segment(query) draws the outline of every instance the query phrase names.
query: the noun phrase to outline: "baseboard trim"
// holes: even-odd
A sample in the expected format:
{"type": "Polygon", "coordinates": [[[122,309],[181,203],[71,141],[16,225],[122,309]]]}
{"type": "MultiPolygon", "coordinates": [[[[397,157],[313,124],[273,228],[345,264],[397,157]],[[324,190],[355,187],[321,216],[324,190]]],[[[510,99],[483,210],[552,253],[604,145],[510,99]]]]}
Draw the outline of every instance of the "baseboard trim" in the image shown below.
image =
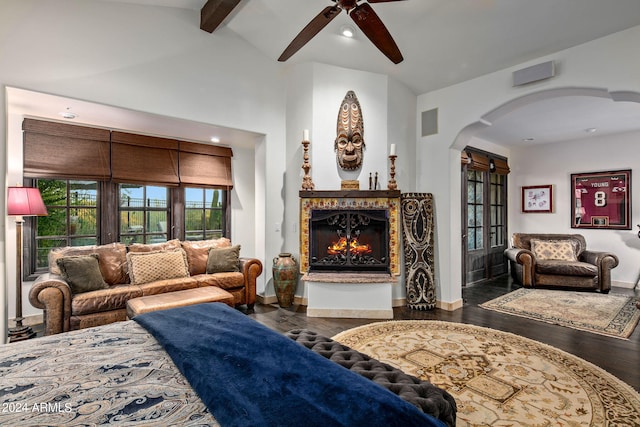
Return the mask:
{"type": "Polygon", "coordinates": [[[339,309],[308,308],[307,308],[307,316],[310,317],[344,318],[354,318],[377,319],[393,319],[393,310],[389,310],[383,309],[379,310],[365,309],[361,310],[339,309]]]}
{"type": "MultiPolygon", "coordinates": [[[[263,305],[269,305],[278,303],[277,298],[275,295],[266,296],[262,295],[256,295],[256,302],[263,305]]],[[[308,305],[307,299],[303,297],[298,296],[294,296],[293,305],[301,305],[305,306],[308,305]]]]}
{"type": "Polygon", "coordinates": [[[454,311],[460,308],[462,308],[463,304],[463,299],[457,300],[452,302],[436,301],[436,307],[447,311],[454,311]]]}
{"type": "MultiPolygon", "coordinates": [[[[24,317],[22,322],[24,326],[33,326],[43,324],[43,314],[36,314],[38,315],[33,315],[24,317]]],[[[8,323],[8,327],[10,328],[15,326],[15,319],[9,319],[8,323]]]]}
{"type": "MultiPolygon", "coordinates": [[[[448,311],[454,311],[463,307],[463,301],[461,299],[450,303],[441,301],[436,301],[436,307],[448,311]]],[[[277,304],[277,297],[274,295],[269,296],[257,295],[256,300],[259,303],[264,305],[277,304]]],[[[307,306],[308,302],[307,298],[299,296],[294,296],[294,304],[297,305],[307,306]]],[[[407,303],[405,298],[397,298],[392,301],[392,307],[404,307],[407,303]]],[[[307,314],[311,317],[336,317],[334,316],[312,316],[308,314],[309,309],[307,314]]]]}

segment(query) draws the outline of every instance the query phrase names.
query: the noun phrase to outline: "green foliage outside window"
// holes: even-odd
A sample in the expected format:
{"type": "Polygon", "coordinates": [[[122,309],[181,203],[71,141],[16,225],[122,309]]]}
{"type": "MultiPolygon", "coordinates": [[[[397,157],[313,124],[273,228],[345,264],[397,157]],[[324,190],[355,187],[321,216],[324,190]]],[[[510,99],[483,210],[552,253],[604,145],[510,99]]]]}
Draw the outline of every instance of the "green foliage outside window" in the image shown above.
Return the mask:
{"type": "MultiPolygon", "coordinates": [[[[48,255],[51,249],[58,247],[95,245],[105,243],[100,241],[101,230],[100,209],[107,212],[114,207],[108,206],[109,199],[101,200],[107,194],[100,194],[101,183],[96,181],[50,179],[39,179],[33,184],[39,188],[48,211],[48,217],[33,217],[35,245],[29,252],[34,262],[28,266],[37,269],[44,269],[48,267],[48,255]]],[[[116,184],[118,193],[118,230],[102,230],[102,233],[117,235],[117,240],[126,244],[137,243],[154,243],[167,241],[171,236],[172,209],[176,208],[171,196],[172,192],[167,187],[132,184],[116,184]]],[[[190,240],[213,239],[223,237],[226,224],[226,190],[199,188],[185,188],[184,219],[185,239],[190,240]]]]}
{"type": "Polygon", "coordinates": [[[169,196],[168,187],[138,185],[134,184],[121,184],[119,192],[120,220],[120,241],[127,244],[136,243],[160,243],[168,240],[169,196]]]}
{"type": "Polygon", "coordinates": [[[97,244],[98,226],[98,212],[97,208],[98,192],[97,181],[51,180],[39,179],[37,184],[48,211],[48,216],[36,218],[36,225],[37,232],[36,241],[36,268],[45,268],[48,264],[48,253],[54,247],[91,245],[97,244]]]}
{"type": "Polygon", "coordinates": [[[223,206],[224,194],[222,190],[195,188],[185,188],[185,240],[215,239],[223,236],[223,206]]]}

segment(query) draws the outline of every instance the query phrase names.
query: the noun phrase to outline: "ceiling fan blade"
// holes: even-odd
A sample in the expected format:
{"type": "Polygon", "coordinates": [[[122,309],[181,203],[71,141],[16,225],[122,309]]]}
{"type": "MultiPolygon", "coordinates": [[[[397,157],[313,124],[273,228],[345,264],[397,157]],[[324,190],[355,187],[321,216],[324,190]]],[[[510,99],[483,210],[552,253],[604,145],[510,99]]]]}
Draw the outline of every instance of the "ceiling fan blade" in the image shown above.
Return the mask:
{"type": "Polygon", "coordinates": [[[350,15],[356,24],[378,49],[394,63],[397,64],[403,61],[403,57],[397,45],[384,24],[368,3],[362,3],[351,10],[350,15]]]}
{"type": "Polygon", "coordinates": [[[328,6],[307,24],[284,51],[278,59],[278,61],[282,62],[287,60],[307,43],[337,16],[342,10],[338,5],[334,6],[328,6]]]}

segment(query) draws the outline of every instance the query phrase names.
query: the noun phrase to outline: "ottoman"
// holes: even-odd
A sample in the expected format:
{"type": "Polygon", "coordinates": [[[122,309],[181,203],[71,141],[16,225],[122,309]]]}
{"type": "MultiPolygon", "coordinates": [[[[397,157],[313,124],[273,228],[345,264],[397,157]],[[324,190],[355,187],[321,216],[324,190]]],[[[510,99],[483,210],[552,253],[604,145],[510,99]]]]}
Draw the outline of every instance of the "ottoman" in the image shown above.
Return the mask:
{"type": "Polygon", "coordinates": [[[165,293],[161,294],[145,296],[131,299],[126,303],[127,317],[130,319],[137,315],[149,312],[192,305],[201,303],[216,302],[222,302],[234,308],[234,298],[232,294],[220,288],[212,286],[203,287],[165,293]]]}

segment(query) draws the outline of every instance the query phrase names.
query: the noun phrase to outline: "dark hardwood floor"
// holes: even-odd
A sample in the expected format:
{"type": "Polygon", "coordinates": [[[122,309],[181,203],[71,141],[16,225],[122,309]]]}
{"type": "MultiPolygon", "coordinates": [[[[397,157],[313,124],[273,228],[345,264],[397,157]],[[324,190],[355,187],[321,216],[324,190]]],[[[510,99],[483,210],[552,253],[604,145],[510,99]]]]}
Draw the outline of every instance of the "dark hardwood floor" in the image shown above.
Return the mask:
{"type": "MultiPolygon", "coordinates": [[[[431,311],[417,311],[402,307],[394,308],[394,320],[437,320],[464,323],[493,328],[539,341],[573,354],[598,366],[640,391],[640,325],[627,340],[608,337],[491,311],[478,307],[479,304],[516,289],[519,285],[514,285],[508,276],[484,284],[474,285],[463,289],[463,308],[452,312],[438,309],[431,311]]],[[[254,312],[248,315],[274,330],[285,332],[292,329],[305,328],[330,337],[344,330],[380,320],[370,319],[352,319],[310,318],[306,316],[306,308],[302,306],[294,306],[284,309],[275,305],[256,305],[254,312]]],[[[640,292],[622,288],[612,288],[611,294],[635,295],[640,298],[640,292]]]]}
{"type": "MultiPolygon", "coordinates": [[[[482,309],[477,305],[519,288],[518,285],[513,284],[510,277],[506,276],[490,282],[463,288],[463,307],[453,312],[437,309],[430,311],[418,311],[403,307],[394,307],[394,320],[437,320],[471,324],[501,330],[542,342],[577,356],[598,366],[640,391],[640,325],[636,328],[628,340],[613,338],[513,316],[482,309]]],[[[309,329],[326,336],[331,337],[345,330],[369,323],[381,321],[376,319],[357,319],[311,318],[306,316],[306,307],[295,305],[285,309],[276,304],[270,305],[256,304],[254,311],[247,315],[276,331],[284,332],[294,329],[309,329]]],[[[640,291],[614,287],[610,293],[635,296],[640,299],[640,291]]],[[[42,333],[42,325],[35,325],[34,329],[40,337],[42,333]]]]}

